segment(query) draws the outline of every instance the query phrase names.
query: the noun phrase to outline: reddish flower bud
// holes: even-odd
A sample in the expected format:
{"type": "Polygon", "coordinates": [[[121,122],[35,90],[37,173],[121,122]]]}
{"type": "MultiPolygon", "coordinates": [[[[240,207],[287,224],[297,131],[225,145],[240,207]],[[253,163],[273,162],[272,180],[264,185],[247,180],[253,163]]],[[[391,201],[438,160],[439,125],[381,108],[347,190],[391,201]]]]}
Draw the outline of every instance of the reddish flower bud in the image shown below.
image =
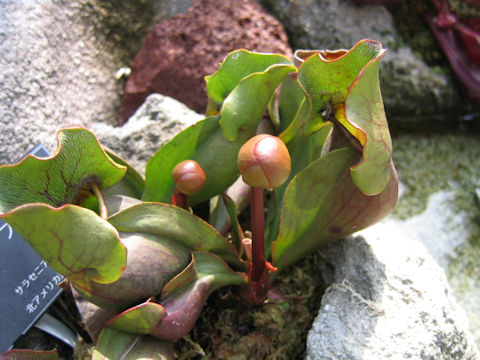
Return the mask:
{"type": "Polygon", "coordinates": [[[187,195],[191,195],[197,193],[204,185],[206,181],[206,175],[202,168],[196,161],[192,160],[186,160],[177,164],[172,171],[173,179],[175,183],[178,190],[182,193],[187,195]]]}
{"type": "Polygon", "coordinates": [[[262,134],[252,138],[245,143],[240,150],[238,156],[238,166],[243,178],[244,182],[254,187],[269,189],[277,187],[284,183],[290,175],[291,167],[291,159],[287,147],[280,138],[270,135],[262,134]]]}

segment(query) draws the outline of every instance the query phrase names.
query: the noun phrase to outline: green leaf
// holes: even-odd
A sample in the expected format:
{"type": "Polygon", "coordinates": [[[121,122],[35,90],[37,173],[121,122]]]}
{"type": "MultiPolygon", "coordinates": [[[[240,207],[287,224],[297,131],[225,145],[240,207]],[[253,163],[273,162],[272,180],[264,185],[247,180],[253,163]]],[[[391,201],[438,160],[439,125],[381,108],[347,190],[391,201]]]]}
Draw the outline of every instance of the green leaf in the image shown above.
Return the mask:
{"type": "Polygon", "coordinates": [[[191,159],[198,162],[206,174],[206,183],[200,192],[190,197],[191,203],[194,204],[205,201],[214,196],[225,191],[238,177],[238,171],[236,160],[238,152],[243,143],[254,134],[254,130],[241,130],[237,141],[230,141],[223,135],[219,125],[219,117],[212,117],[203,120],[181,132],[169,142],[163,145],[147,164],[146,173],[145,191],[142,200],[147,201],[170,202],[175,186],[172,175],[173,168],[181,161],[191,159]]]}
{"type": "Polygon", "coordinates": [[[202,250],[211,252],[225,259],[228,263],[238,267],[242,267],[235,250],[224,237],[219,234],[213,227],[198,217],[176,206],[159,203],[143,203],[128,208],[112,216],[109,220],[120,232],[140,232],[152,234],[178,242],[193,250],[202,250]]]}
{"type": "Polygon", "coordinates": [[[274,265],[279,268],[283,268],[302,258],[307,254],[332,241],[346,236],[373,224],[389,214],[396,205],[398,185],[395,169],[391,165],[391,180],[383,192],[374,196],[368,196],[362,193],[352,182],[349,169],[352,163],[356,161],[358,156],[352,149],[343,148],[331,152],[313,163],[298,174],[287,187],[283,200],[278,239],[272,244],[272,255],[274,265]]]}
{"type": "Polygon", "coordinates": [[[310,100],[305,96],[300,103],[296,113],[292,120],[287,127],[278,137],[287,144],[291,141],[296,137],[303,137],[307,135],[302,131],[302,129],[311,117],[311,110],[312,108],[310,100]]]}
{"type": "Polygon", "coordinates": [[[207,92],[210,98],[216,102],[221,104],[234,88],[237,86],[241,79],[253,73],[263,72],[270,66],[278,64],[293,65],[293,63],[285,56],[277,54],[269,54],[257,53],[245,50],[237,50],[230,53],[220,65],[219,69],[215,74],[205,77],[207,92]]]}
{"type": "Polygon", "coordinates": [[[145,182],[143,178],[126,160],[122,159],[119,155],[108,149],[104,149],[107,153],[116,163],[126,167],[127,171],[121,181],[104,191],[104,195],[114,194],[117,195],[122,195],[140,199],[143,193],[145,185],[145,182]]]}
{"type": "Polygon", "coordinates": [[[0,212],[6,212],[20,205],[37,202],[44,203],[57,207],[73,202],[84,184],[89,181],[93,181],[103,188],[111,186],[121,180],[126,172],[126,168],[115,163],[104,151],[93,134],[84,128],[71,128],[62,130],[58,133],[59,147],[53,157],[41,159],[29,154],[20,164],[0,166],[0,186],[2,190],[0,198],[0,212]]]}
{"type": "Polygon", "coordinates": [[[263,72],[255,73],[241,79],[237,86],[233,89],[223,103],[221,110],[221,117],[220,124],[223,132],[226,137],[231,140],[236,140],[238,135],[238,130],[241,128],[255,129],[262,118],[264,114],[269,101],[273,93],[280,83],[288,73],[296,71],[295,67],[291,65],[273,65],[263,72]]]}
{"type": "Polygon", "coordinates": [[[94,360],[174,360],[173,342],[156,339],[150,336],[130,333],[114,329],[110,327],[106,327],[99,336],[92,358],[94,360]]]}
{"type": "MultiPolygon", "coordinates": [[[[167,298],[162,297],[161,303],[167,311],[167,315],[153,331],[153,336],[164,339],[176,340],[186,335],[193,327],[209,295],[215,290],[223,286],[230,285],[241,285],[245,284],[245,279],[241,276],[230,269],[220,258],[213,254],[205,252],[199,252],[195,251],[193,255],[196,271],[196,280],[191,283],[187,286],[183,286],[184,282],[181,278],[182,287],[177,284],[171,284],[169,287],[179,289],[169,294],[167,298]]],[[[178,281],[175,278],[172,282],[178,281]]]]}
{"type": "Polygon", "coordinates": [[[195,323],[209,295],[218,288],[229,285],[245,285],[245,279],[230,269],[227,264],[217,256],[203,251],[195,251],[190,264],[185,270],[170,281],[165,287],[161,297],[161,304],[155,303],[151,300],[125,311],[107,323],[107,325],[123,331],[135,333],[148,334],[164,339],[176,339],[185,335],[189,332],[195,323]]]}
{"type": "Polygon", "coordinates": [[[379,85],[378,64],[380,58],[377,58],[368,64],[364,68],[349,90],[345,103],[345,113],[346,119],[353,127],[357,127],[366,134],[366,139],[363,148],[363,156],[361,162],[351,168],[351,173],[352,179],[355,184],[361,191],[367,195],[375,195],[383,191],[389,182],[391,177],[391,173],[392,145],[387,121],[384,110],[382,98],[379,85]]]}
{"type": "Polygon", "coordinates": [[[227,213],[231,224],[231,230],[232,242],[239,252],[241,245],[241,241],[243,234],[240,223],[238,217],[238,212],[236,204],[231,197],[226,194],[222,194],[222,202],[227,213]]]}
{"type": "Polygon", "coordinates": [[[163,288],[161,294],[161,299],[165,299],[169,297],[174,293],[178,291],[192,283],[197,280],[197,271],[195,259],[192,255],[191,263],[180,273],[168,282],[163,288]]]}
{"type": "Polygon", "coordinates": [[[305,91],[312,100],[313,108],[314,113],[325,110],[329,102],[333,105],[344,102],[349,88],[357,77],[364,66],[370,61],[381,55],[383,51],[380,43],[369,40],[364,40],[357,43],[351,50],[340,53],[336,52],[334,58],[332,59],[329,52],[321,51],[307,58],[301,66],[298,72],[298,80],[305,91]]]}
{"type": "Polygon", "coordinates": [[[101,218],[92,211],[75,205],[65,205],[59,208],[55,208],[44,204],[28,204],[19,207],[5,214],[0,215],[0,217],[12,226],[37,252],[52,268],[66,277],[77,287],[88,293],[92,286],[91,282],[110,283],[121,277],[125,266],[127,253],[124,245],[120,242],[117,230],[109,223],[101,218]]]}
{"type": "Polygon", "coordinates": [[[295,176],[314,161],[320,159],[326,140],[332,130],[333,124],[328,122],[324,127],[305,138],[300,137],[288,144],[287,144],[291,157],[292,167],[290,175],[286,182],[281,186],[275,189],[275,195],[270,202],[266,222],[267,226],[266,235],[267,253],[268,255],[271,243],[275,240],[278,235],[279,224],[280,220],[280,212],[285,191],[288,185],[295,176]]]}
{"type": "Polygon", "coordinates": [[[212,277],[211,282],[209,279],[209,283],[212,291],[228,285],[244,285],[246,282],[245,278],[230,269],[226,263],[219,257],[211,253],[203,251],[194,251],[191,264],[181,273],[171,280],[163,289],[161,297],[162,301],[167,299],[178,291],[180,291],[190,284],[204,277],[212,277]]]}
{"type": "Polygon", "coordinates": [[[205,277],[213,276],[213,290],[215,290],[228,285],[242,285],[246,284],[246,279],[239,274],[231,270],[225,262],[219,257],[211,253],[203,251],[195,251],[193,254],[195,260],[198,280],[205,277]]]}
{"type": "MultiPolygon", "coordinates": [[[[289,126],[297,114],[297,113],[305,98],[305,93],[297,81],[297,77],[295,73],[295,76],[286,76],[281,85],[279,95],[278,102],[280,122],[280,127],[279,132],[285,131],[289,126]]],[[[311,114],[306,114],[309,116],[311,114]]],[[[310,110],[311,112],[311,105],[310,110]]]]}
{"type": "Polygon", "coordinates": [[[154,302],[147,301],[147,302],[141,304],[127,310],[116,316],[105,324],[115,329],[138,334],[151,334],[155,328],[167,314],[163,306],[154,302]]]}
{"type": "Polygon", "coordinates": [[[57,350],[45,351],[23,350],[17,349],[13,349],[0,355],[0,360],[58,360],[59,358],[57,350]]]}
{"type": "Polygon", "coordinates": [[[390,167],[392,151],[391,141],[380,92],[378,72],[378,62],[385,52],[380,43],[369,40],[364,40],[359,42],[349,51],[333,53],[321,52],[317,55],[312,55],[305,60],[299,71],[298,79],[313,103],[313,113],[326,112],[328,116],[334,116],[339,125],[344,127],[358,142],[362,149],[363,156],[360,162],[351,168],[352,178],[356,186],[367,195],[376,195],[383,191],[390,181],[390,167]]]}
{"type": "Polygon", "coordinates": [[[164,286],[174,277],[185,269],[191,261],[191,251],[180,243],[170,239],[151,234],[139,232],[120,232],[120,239],[127,249],[127,263],[121,278],[111,284],[104,284],[92,283],[92,293],[87,295],[81,293],[87,300],[103,308],[124,310],[129,307],[134,306],[152,296],[156,296],[161,293],[164,286]]]}

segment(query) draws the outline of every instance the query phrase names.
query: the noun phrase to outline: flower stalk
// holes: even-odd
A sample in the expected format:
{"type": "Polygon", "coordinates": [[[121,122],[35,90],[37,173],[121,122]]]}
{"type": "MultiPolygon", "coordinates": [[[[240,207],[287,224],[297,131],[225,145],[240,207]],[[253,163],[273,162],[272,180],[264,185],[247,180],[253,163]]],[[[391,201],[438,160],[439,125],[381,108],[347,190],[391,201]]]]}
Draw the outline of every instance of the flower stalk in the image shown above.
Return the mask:
{"type": "Polygon", "coordinates": [[[251,192],[251,208],[252,240],[252,266],[251,281],[259,281],[265,269],[265,253],[264,236],[265,226],[264,211],[263,190],[262,188],[252,187],[251,192]]]}
{"type": "Polygon", "coordinates": [[[269,272],[277,270],[265,259],[265,223],[263,190],[277,187],[284,183],[290,175],[291,167],[291,161],[287,146],[277,137],[263,134],[255,136],[245,143],[239,151],[238,160],[238,166],[244,182],[251,186],[250,204],[252,235],[252,257],[249,272],[249,284],[243,291],[243,295],[246,301],[252,304],[262,304],[267,297],[269,288],[269,272]]]}

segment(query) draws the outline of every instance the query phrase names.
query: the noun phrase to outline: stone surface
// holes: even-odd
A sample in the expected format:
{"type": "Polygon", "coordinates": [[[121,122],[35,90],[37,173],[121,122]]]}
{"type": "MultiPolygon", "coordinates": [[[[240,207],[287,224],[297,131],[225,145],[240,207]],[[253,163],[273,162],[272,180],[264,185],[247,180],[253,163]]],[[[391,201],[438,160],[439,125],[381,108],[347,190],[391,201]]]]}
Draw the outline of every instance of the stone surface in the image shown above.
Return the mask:
{"type": "Polygon", "coordinates": [[[444,269],[457,301],[465,310],[469,319],[470,327],[479,348],[480,346],[480,261],[480,221],[480,200],[475,194],[480,187],[480,143],[478,139],[478,131],[450,131],[447,132],[435,132],[431,130],[426,134],[418,133],[400,133],[393,137],[394,158],[401,183],[401,196],[396,208],[387,221],[392,222],[411,238],[421,241],[438,264],[444,269]]]}
{"type": "Polygon", "coordinates": [[[33,145],[40,141],[46,142],[49,148],[55,148],[55,132],[58,128],[75,124],[87,125],[95,121],[116,124],[123,83],[116,80],[115,75],[120,67],[128,65],[133,53],[138,49],[138,43],[147,30],[151,13],[151,0],[124,2],[120,5],[113,1],[89,1],[85,0],[56,2],[52,1],[7,0],[0,3],[0,164],[13,162],[33,145]]]}
{"type": "Polygon", "coordinates": [[[409,115],[442,114],[446,112],[454,112],[458,114],[462,103],[456,82],[451,75],[441,73],[429,67],[413,53],[411,49],[402,45],[402,41],[397,32],[391,15],[382,5],[358,6],[347,0],[325,0],[321,1],[309,0],[290,1],[286,0],[265,0],[272,12],[282,22],[286,29],[293,49],[303,48],[312,49],[328,49],[349,48],[361,39],[368,38],[382,42],[389,49],[380,63],[380,73],[381,85],[385,108],[388,115],[409,115]]]}
{"type": "Polygon", "coordinates": [[[121,110],[121,118],[124,122],[138,107],[150,93],[159,93],[170,96],[184,103],[197,112],[204,112],[207,102],[204,77],[215,72],[219,64],[230,51],[241,48],[256,51],[281,53],[291,56],[286,35],[281,24],[269,14],[254,0],[232,1],[195,0],[192,7],[184,14],[180,14],[169,20],[156,25],[153,31],[148,35],[142,48],[135,58],[132,68],[132,73],[127,82],[121,110]]]}
{"type": "Polygon", "coordinates": [[[443,270],[439,267],[420,242],[404,237],[399,229],[380,223],[362,232],[356,237],[351,237],[333,244],[324,250],[325,260],[334,267],[333,274],[329,274],[331,284],[323,297],[319,313],[308,336],[306,360],[320,359],[427,359],[431,360],[446,359],[478,359],[479,355],[472,337],[464,311],[456,304],[443,270]]]}
{"type": "Polygon", "coordinates": [[[90,128],[95,134],[102,144],[110,148],[120,155],[132,165],[139,173],[144,173],[145,165],[150,158],[158,149],[161,145],[188,126],[204,118],[203,116],[194,112],[181,103],[172,98],[157,94],[151,94],[145,102],[127,122],[121,127],[115,127],[109,124],[99,123],[93,124],[90,128]]]}
{"type": "Polygon", "coordinates": [[[155,24],[165,20],[169,19],[174,16],[181,13],[185,13],[192,4],[194,0],[153,0],[153,4],[154,14],[153,23],[155,24]]]}

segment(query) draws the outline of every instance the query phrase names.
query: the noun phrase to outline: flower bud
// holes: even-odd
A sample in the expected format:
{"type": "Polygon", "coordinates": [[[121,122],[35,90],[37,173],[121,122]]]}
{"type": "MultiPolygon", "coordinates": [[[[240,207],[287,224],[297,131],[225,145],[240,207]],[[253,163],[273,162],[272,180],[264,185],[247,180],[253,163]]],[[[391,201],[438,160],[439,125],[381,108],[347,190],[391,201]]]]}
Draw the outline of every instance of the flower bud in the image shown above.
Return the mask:
{"type": "Polygon", "coordinates": [[[252,138],[245,143],[240,150],[238,156],[238,167],[242,175],[244,182],[254,187],[269,189],[277,187],[284,183],[290,175],[291,167],[291,159],[287,147],[280,138],[271,135],[263,134],[252,138]]]}
{"type": "Polygon", "coordinates": [[[172,171],[173,179],[175,183],[178,190],[182,193],[187,195],[191,195],[197,193],[204,185],[206,181],[206,175],[202,168],[196,161],[192,160],[186,160],[177,164],[172,171]]]}

